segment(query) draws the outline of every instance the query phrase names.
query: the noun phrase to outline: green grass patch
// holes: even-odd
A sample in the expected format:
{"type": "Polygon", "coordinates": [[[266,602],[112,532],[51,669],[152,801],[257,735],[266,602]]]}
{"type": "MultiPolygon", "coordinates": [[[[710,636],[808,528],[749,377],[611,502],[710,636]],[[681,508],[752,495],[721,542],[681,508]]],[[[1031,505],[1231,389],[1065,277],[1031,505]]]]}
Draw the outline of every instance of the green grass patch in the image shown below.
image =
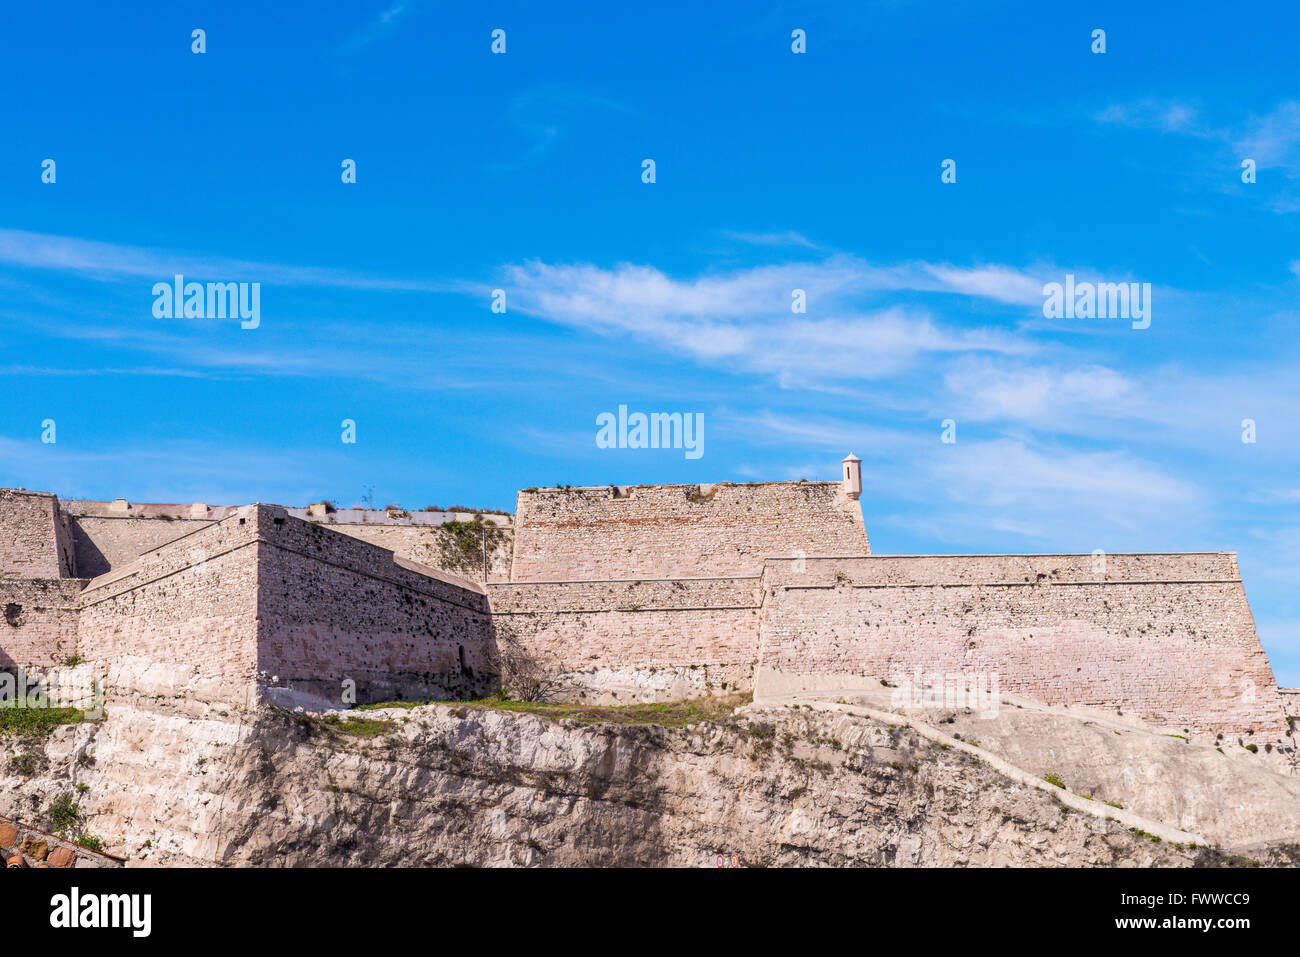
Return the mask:
{"type": "Polygon", "coordinates": [[[1065,789],[1065,785],[1061,778],[1056,773],[1050,772],[1044,776],[1044,780],[1050,784],[1059,788],[1065,789]]]}
{"type": "Polygon", "coordinates": [[[489,708],[495,710],[532,714],[554,720],[569,719],[587,723],[607,723],[627,725],[651,725],[669,727],[680,727],[702,722],[724,720],[738,708],[751,702],[753,695],[746,693],[724,697],[695,699],[671,702],[605,706],[552,702],[520,702],[497,697],[454,703],[460,706],[489,708]]]}
{"type": "Polygon", "coordinates": [[[0,703],[0,735],[19,734],[49,734],[56,726],[80,723],[86,719],[82,709],[70,708],[33,707],[28,705],[36,703],[29,699],[17,699],[0,703]]]}
{"type": "Polygon", "coordinates": [[[395,722],[390,719],[375,719],[349,716],[341,719],[336,715],[329,715],[319,720],[321,725],[328,731],[358,737],[371,737],[386,734],[395,729],[395,722]]]}
{"type": "Polygon", "coordinates": [[[397,708],[409,710],[429,702],[403,701],[391,701],[389,702],[375,703],[356,706],[353,710],[364,711],[397,708]]]}

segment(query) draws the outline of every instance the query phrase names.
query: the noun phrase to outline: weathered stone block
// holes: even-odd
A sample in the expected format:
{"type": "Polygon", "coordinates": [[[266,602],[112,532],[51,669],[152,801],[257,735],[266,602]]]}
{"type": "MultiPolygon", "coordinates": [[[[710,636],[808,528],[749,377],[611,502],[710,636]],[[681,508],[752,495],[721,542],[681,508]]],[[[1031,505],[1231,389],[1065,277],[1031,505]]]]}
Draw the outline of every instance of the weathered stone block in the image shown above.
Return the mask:
{"type": "Polygon", "coordinates": [[[58,868],[72,868],[76,861],[76,855],[74,851],[69,848],[63,847],[59,847],[49,853],[48,862],[51,866],[58,868]]]}

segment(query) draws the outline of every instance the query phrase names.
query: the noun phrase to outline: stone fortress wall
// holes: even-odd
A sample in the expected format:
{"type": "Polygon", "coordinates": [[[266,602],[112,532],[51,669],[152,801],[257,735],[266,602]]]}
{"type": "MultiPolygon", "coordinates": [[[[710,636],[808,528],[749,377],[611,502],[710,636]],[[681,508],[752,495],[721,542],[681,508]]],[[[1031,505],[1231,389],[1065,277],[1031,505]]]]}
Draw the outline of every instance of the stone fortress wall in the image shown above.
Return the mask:
{"type": "Polygon", "coordinates": [[[1202,731],[1225,729],[1281,732],[1283,709],[1270,666],[1259,641],[1233,554],[1216,554],[935,556],[772,560],[765,566],[759,692],[861,686],[869,679],[914,682],[914,674],[997,677],[1000,690],[1047,702],[1121,710],[1159,723],[1202,731]]]}
{"type": "Polygon", "coordinates": [[[871,554],[858,500],[848,496],[840,482],[775,482],[767,483],[530,489],[518,493],[512,581],[722,577],[757,574],[766,556],[805,554],[871,554]]]}
{"type": "Polygon", "coordinates": [[[545,670],[557,674],[566,697],[614,703],[642,700],[670,700],[752,690],[758,655],[760,597],[758,576],[727,578],[609,581],[517,582],[487,586],[497,641],[517,641],[545,670]]]}
{"type": "Polygon", "coordinates": [[[0,489],[0,578],[56,579],[74,574],[74,564],[69,525],[59,507],[59,500],[52,494],[21,490],[0,489]]]}
{"type": "Polygon", "coordinates": [[[81,595],[82,608],[78,634],[78,656],[102,665],[110,689],[147,693],[147,689],[166,688],[190,699],[234,710],[256,705],[258,601],[256,507],[236,509],[228,520],[211,522],[92,580],[81,595]]]}
{"type": "Polygon", "coordinates": [[[415,564],[388,551],[287,514],[283,508],[258,505],[236,509],[90,582],[83,594],[81,656],[104,663],[118,684],[138,686],[143,675],[185,689],[189,698],[241,709],[265,700],[283,704],[309,703],[319,707],[397,698],[451,697],[487,691],[488,607],[480,585],[415,564]]]}
{"type": "Polygon", "coordinates": [[[41,667],[59,664],[77,654],[80,594],[87,581],[80,579],[30,579],[0,578],[0,605],[4,616],[0,623],[0,670],[18,667],[41,667]]]}
{"type": "Polygon", "coordinates": [[[0,612],[0,669],[23,665],[46,666],[59,663],[75,654],[77,643],[78,595],[85,582],[72,578],[75,567],[71,529],[55,495],[21,490],[0,490],[0,612]]]}
{"type": "Polygon", "coordinates": [[[478,697],[490,692],[493,649],[488,601],[479,583],[434,569],[348,535],[335,534],[333,528],[291,517],[281,508],[259,506],[258,669],[273,699],[289,703],[307,699],[339,707],[351,682],[357,703],[478,697]]]}
{"type": "Polygon", "coordinates": [[[357,701],[476,696],[492,687],[501,648],[520,649],[557,680],[566,696],[604,702],[660,700],[726,692],[848,687],[915,671],[997,675],[1002,689],[1046,701],[1121,709],[1173,727],[1270,733],[1283,727],[1283,708],[1231,554],[1080,556],[871,556],[857,498],[861,478],[851,457],[843,481],[525,490],[515,519],[492,518],[513,534],[513,562],[490,554],[488,578],[430,567],[436,519],[372,514],[355,523],[279,507],[138,506],[125,503],[68,503],[70,541],[81,533],[112,566],[81,591],[79,546],[61,578],[15,577],[12,572],[50,572],[60,559],[32,529],[39,525],[56,542],[60,504],[51,496],[9,493],[0,517],[19,533],[0,586],[47,593],[40,603],[28,598],[21,625],[0,630],[0,664],[48,664],[74,652],[141,686],[160,681],[211,701],[348,704],[343,688],[354,682],[357,701]]]}
{"type": "MultiPolygon", "coordinates": [[[[182,504],[141,504],[119,499],[113,502],[67,500],[59,503],[75,545],[75,567],[79,577],[94,578],[176,538],[220,520],[235,510],[231,507],[209,506],[204,503],[182,504]]],[[[492,513],[426,511],[401,513],[383,509],[351,509],[327,510],[322,506],[285,509],[286,515],[329,526],[332,530],[361,539],[436,569],[448,564],[440,528],[451,523],[473,523],[476,517],[500,530],[497,547],[488,549],[488,580],[509,580],[511,517],[492,513]]],[[[482,579],[479,562],[460,560],[451,570],[482,579]]]]}

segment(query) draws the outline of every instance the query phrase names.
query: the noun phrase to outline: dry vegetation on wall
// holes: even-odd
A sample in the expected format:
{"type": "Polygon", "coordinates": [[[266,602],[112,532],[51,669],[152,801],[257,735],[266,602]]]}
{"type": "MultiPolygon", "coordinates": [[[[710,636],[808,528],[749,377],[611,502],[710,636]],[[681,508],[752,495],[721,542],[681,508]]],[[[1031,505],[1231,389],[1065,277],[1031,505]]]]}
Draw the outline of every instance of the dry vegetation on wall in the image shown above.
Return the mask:
{"type": "MultiPolygon", "coordinates": [[[[564,684],[560,677],[567,669],[558,655],[527,644],[521,639],[512,620],[504,617],[494,620],[494,646],[489,652],[490,657],[489,670],[497,676],[499,696],[521,702],[541,702],[554,700],[560,693],[564,684]]],[[[543,630],[553,626],[556,615],[538,615],[539,628],[543,630]]]]}
{"type": "Polygon", "coordinates": [[[470,576],[481,575],[488,557],[507,540],[507,533],[504,528],[476,517],[473,521],[464,522],[458,521],[447,522],[437,527],[437,531],[440,565],[445,569],[470,576]]]}

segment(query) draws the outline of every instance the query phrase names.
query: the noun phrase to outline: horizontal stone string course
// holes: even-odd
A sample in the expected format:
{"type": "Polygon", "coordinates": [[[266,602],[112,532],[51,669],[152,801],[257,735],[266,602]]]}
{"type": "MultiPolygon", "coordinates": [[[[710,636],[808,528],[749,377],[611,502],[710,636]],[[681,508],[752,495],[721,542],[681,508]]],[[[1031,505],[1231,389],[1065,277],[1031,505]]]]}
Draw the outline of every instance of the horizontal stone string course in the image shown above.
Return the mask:
{"type": "MultiPolygon", "coordinates": [[[[980,587],[1015,587],[1024,588],[1043,587],[1049,583],[1029,581],[991,581],[974,583],[967,581],[939,581],[935,582],[889,582],[853,583],[847,586],[858,589],[933,588],[951,588],[970,587],[974,584],[980,587]]],[[[1235,583],[1240,579],[1152,579],[1148,580],[1106,581],[1061,581],[1051,582],[1049,587],[1065,587],[1099,585],[1110,587],[1129,585],[1167,585],[1235,583]]],[[[784,590],[838,588],[834,583],[818,585],[806,584],[790,584],[775,586],[784,590]]]]}

